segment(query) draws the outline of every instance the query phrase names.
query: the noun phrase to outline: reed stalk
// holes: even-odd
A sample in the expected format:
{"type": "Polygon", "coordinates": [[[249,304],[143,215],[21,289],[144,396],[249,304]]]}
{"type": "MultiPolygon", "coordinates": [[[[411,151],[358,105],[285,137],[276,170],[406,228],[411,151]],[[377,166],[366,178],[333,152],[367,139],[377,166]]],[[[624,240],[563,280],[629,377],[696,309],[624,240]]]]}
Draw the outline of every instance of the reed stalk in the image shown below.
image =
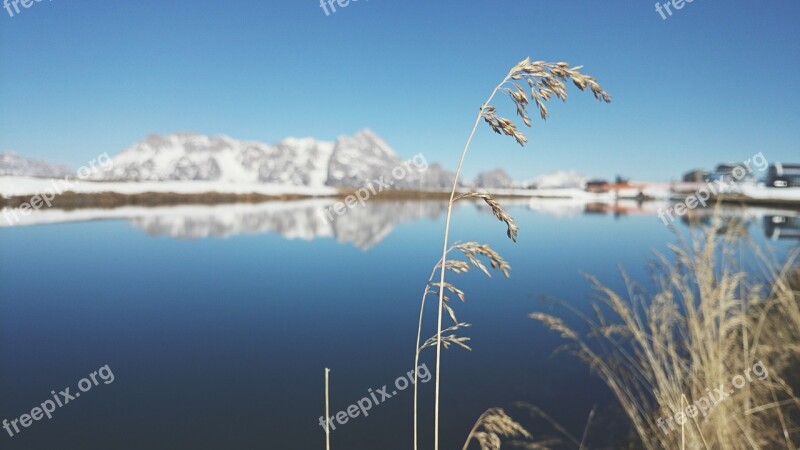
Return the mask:
{"type": "MultiPolygon", "coordinates": [[[[528,141],[525,135],[518,130],[512,121],[496,115],[496,108],[490,104],[499,92],[506,92],[515,104],[517,113],[529,128],[532,124],[527,112],[527,105],[532,102],[536,105],[543,120],[548,117],[548,111],[544,103],[554,96],[565,102],[567,97],[565,81],[570,80],[581,90],[589,88],[597,99],[610,103],[611,98],[597,83],[594,78],[580,73],[581,67],[571,67],[566,63],[548,63],[541,61],[532,61],[527,57],[511,69],[506,76],[492,91],[488,98],[481,106],[460,156],[448,202],[439,272],[436,347],[434,430],[434,450],[439,450],[439,427],[441,387],[441,353],[443,341],[442,334],[443,311],[445,307],[445,288],[451,286],[446,282],[447,260],[453,205],[456,200],[461,198],[480,197],[490,206],[496,217],[508,226],[507,236],[516,242],[517,227],[512,218],[487,194],[472,194],[456,197],[456,193],[464,162],[480,121],[484,120],[495,133],[513,137],[522,146],[528,141]],[[525,79],[530,89],[530,95],[516,82],[525,79]]],[[[415,450],[417,446],[415,425],[415,450]]],[[[452,310],[448,308],[448,312],[453,316],[452,310]]],[[[417,412],[415,407],[415,424],[417,412]]]]}
{"type": "Polygon", "coordinates": [[[325,367],[325,421],[326,425],[325,429],[326,435],[326,450],[330,450],[330,424],[329,401],[329,377],[330,369],[325,367]]]}

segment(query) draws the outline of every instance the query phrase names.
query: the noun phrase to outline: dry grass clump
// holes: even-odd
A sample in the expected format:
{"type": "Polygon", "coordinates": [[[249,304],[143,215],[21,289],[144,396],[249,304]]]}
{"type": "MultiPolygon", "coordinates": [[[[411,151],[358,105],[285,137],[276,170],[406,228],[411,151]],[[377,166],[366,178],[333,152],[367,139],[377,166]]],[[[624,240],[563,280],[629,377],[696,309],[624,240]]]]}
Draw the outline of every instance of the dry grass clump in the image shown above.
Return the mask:
{"type": "Polygon", "coordinates": [[[528,450],[552,450],[558,448],[575,448],[579,450],[587,450],[586,441],[595,413],[595,408],[589,413],[582,437],[578,438],[569,433],[566,429],[538,407],[524,402],[519,402],[514,406],[527,410],[532,417],[543,419],[547,422],[563,437],[551,436],[534,438],[524,427],[508,416],[504,410],[499,408],[492,408],[486,411],[478,420],[473,427],[462,450],[468,450],[471,443],[477,443],[481,450],[499,450],[504,441],[513,447],[528,450]]]}
{"type": "Polygon", "coordinates": [[[659,254],[655,269],[656,294],[650,295],[626,277],[628,289],[624,296],[611,290],[592,277],[587,277],[599,294],[592,318],[570,308],[588,326],[589,332],[583,335],[557,317],[542,312],[530,315],[567,340],[566,347],[581,359],[608,385],[629,418],[642,446],[647,449],[796,449],[800,441],[795,420],[800,403],[785,377],[791,376],[786,353],[797,352],[800,324],[797,320],[798,294],[778,271],[769,277],[756,276],[738,261],[748,244],[735,229],[719,234],[719,228],[711,227],[690,242],[670,247],[672,259],[659,254]],[[733,377],[746,375],[750,380],[739,389],[733,377]],[[704,414],[688,405],[704,405],[702,398],[709,406],[704,414]],[[768,373],[764,380],[750,375],[758,371],[768,373]],[[674,429],[665,423],[671,417],[674,429]]]}
{"type": "Polygon", "coordinates": [[[765,304],[758,325],[758,331],[768,328],[769,338],[773,340],[777,338],[786,345],[785,356],[789,357],[800,353],[800,269],[797,265],[798,249],[789,256],[789,262],[782,265],[771,263],[769,258],[760,253],[760,258],[763,262],[767,276],[771,279],[771,289],[770,296],[772,301],[765,304]]]}
{"type": "Polygon", "coordinates": [[[483,413],[476,422],[469,434],[462,450],[467,450],[472,442],[477,442],[482,450],[499,450],[504,439],[532,439],[530,433],[506,414],[504,410],[499,408],[492,408],[483,413]]]}

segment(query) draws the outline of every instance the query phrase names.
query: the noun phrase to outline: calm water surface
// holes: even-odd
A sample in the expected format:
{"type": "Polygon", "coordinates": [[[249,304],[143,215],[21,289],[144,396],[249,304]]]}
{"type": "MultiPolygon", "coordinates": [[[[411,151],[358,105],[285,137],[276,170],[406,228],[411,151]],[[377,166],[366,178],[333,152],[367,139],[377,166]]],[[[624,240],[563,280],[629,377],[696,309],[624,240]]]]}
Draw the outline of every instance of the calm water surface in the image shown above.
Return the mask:
{"type": "MultiPolygon", "coordinates": [[[[329,224],[318,216],[315,202],[217,207],[190,207],[45,213],[30,225],[0,231],[0,419],[14,420],[67,387],[75,394],[80,379],[107,364],[115,376],[112,384],[100,384],[12,438],[0,429],[0,447],[7,449],[324,449],[322,427],[324,367],[331,367],[332,414],[387,385],[391,394],[395,379],[411,370],[421,291],[440,250],[444,205],[436,202],[387,203],[377,201],[329,224]]],[[[518,244],[505,239],[505,226],[485,211],[465,203],[456,212],[452,238],[489,243],[513,265],[512,279],[465,274],[451,279],[466,292],[466,303],[455,305],[460,319],[474,325],[467,330],[473,351],[450,349],[443,354],[442,448],[460,448],[473,421],[488,407],[501,406],[526,417],[511,406],[517,401],[535,403],[579,436],[592,405],[600,407],[594,428],[598,440],[613,441],[623,429],[610,396],[602,384],[569,355],[551,356],[562,341],[526,316],[548,308],[539,298],[550,295],[585,310],[592,292],[578,271],[593,274],[613,288],[622,289],[617,263],[635,279],[645,282],[653,248],[664,251],[676,238],[654,215],[569,204],[524,202],[510,208],[520,227],[518,244]]],[[[334,449],[411,449],[412,391],[408,388],[333,432],[334,449]]],[[[736,210],[727,214],[748,219],[750,235],[782,256],[799,241],[773,238],[792,235],[770,211],[736,210]]],[[[422,385],[422,439],[431,440],[433,381],[422,385]]],[[[433,335],[434,309],[429,309],[425,336],[433,335]]],[[[422,360],[432,372],[434,352],[428,350],[422,360]]],[[[539,423],[536,432],[551,434],[553,430],[539,423]]]]}

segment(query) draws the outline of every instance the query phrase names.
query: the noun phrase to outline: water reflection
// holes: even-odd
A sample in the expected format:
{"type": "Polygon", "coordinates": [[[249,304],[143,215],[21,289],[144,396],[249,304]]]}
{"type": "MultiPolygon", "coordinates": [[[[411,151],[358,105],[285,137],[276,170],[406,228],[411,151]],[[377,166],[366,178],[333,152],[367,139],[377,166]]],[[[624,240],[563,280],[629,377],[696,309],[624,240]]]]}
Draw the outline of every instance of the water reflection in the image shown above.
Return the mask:
{"type": "MultiPolygon", "coordinates": [[[[112,209],[39,210],[24,218],[22,225],[32,225],[99,220],[123,220],[152,236],[165,236],[177,239],[223,238],[246,234],[276,233],[288,239],[303,239],[334,238],[337,242],[353,245],[362,250],[368,250],[386,238],[398,224],[426,219],[435,220],[443,216],[446,211],[446,203],[442,201],[387,201],[375,200],[363,206],[359,205],[330,220],[325,211],[334,202],[329,199],[262,203],[258,204],[192,205],[161,207],[124,207],[112,209]]],[[[691,228],[708,225],[716,213],[723,221],[736,220],[744,223],[748,229],[759,228],[768,239],[800,239],[800,211],[794,210],[754,207],[723,206],[717,209],[695,209],[679,220],[682,224],[691,228]]],[[[669,208],[669,203],[625,201],[610,203],[589,202],[571,199],[504,199],[501,203],[507,207],[521,207],[549,216],[565,218],[586,215],[612,215],[617,218],[629,216],[651,216],[661,227],[664,223],[658,217],[659,211],[669,208]]],[[[492,212],[481,203],[475,203],[476,207],[488,214],[492,212]]]]}
{"type": "Polygon", "coordinates": [[[800,218],[796,215],[792,216],[782,215],[765,215],[763,221],[764,230],[766,235],[774,240],[781,239],[800,239],[800,218]]]}

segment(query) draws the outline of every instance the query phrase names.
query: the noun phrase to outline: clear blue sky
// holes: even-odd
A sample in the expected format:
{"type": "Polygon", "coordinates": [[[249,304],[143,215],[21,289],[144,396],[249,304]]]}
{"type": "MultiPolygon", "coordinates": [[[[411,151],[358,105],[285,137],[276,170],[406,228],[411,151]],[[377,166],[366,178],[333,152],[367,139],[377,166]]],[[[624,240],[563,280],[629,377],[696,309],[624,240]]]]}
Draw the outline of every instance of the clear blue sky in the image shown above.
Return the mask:
{"type": "MultiPolygon", "coordinates": [[[[79,166],[103,152],[116,153],[151,133],[190,131],[272,142],[291,135],[330,139],[368,127],[380,134],[404,157],[419,152],[453,169],[478,107],[512,64],[527,56],[584,65],[615,98],[608,106],[574,90],[566,105],[553,105],[548,123],[534,123],[525,149],[481,126],[465,174],[500,166],[521,179],[564,167],[607,178],[618,173],[637,178],[670,179],[693,167],[710,167],[721,160],[742,160],[762,150],[769,160],[800,160],[800,1],[695,0],[665,21],[655,12],[654,1],[467,0],[359,0],[327,17],[316,0],[155,1],[45,0],[12,17],[0,8],[0,149],[79,166]]],[[[497,107],[513,116],[509,102],[502,98],[497,107]]]]}

